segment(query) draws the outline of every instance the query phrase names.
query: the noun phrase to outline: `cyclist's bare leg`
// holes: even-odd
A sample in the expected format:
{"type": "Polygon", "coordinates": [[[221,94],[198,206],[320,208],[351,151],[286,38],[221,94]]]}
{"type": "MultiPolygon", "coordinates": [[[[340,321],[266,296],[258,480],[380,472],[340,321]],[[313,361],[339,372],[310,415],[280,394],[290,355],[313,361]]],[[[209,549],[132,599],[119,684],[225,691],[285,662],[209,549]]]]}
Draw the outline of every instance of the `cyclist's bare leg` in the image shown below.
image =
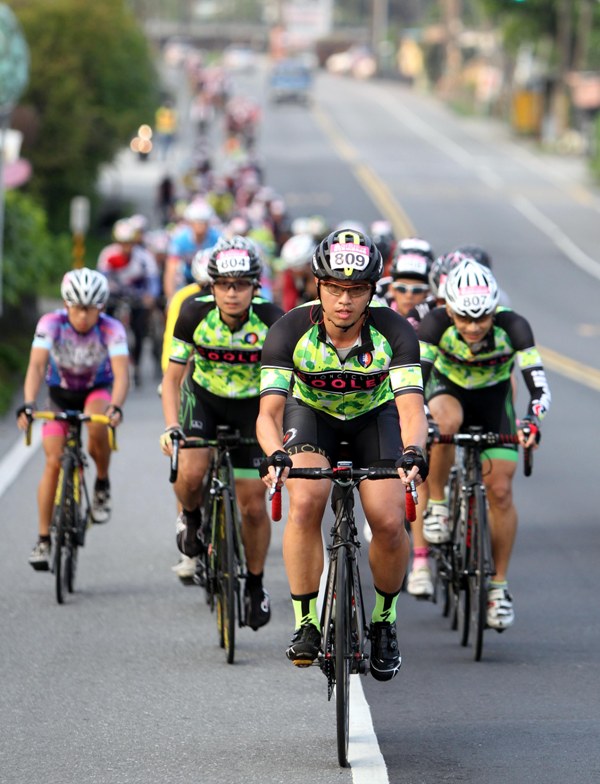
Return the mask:
{"type": "Polygon", "coordinates": [[[210,458],[210,449],[189,449],[179,451],[179,461],[178,476],[174,486],[176,498],[185,510],[193,511],[202,503],[201,492],[203,478],[209,466],[210,458]]]}
{"type": "Polygon", "coordinates": [[[240,511],[242,530],[242,536],[248,569],[253,574],[258,575],[262,573],[266,559],[271,537],[271,522],[267,513],[265,486],[261,479],[236,479],[236,493],[240,511]]]}
{"type": "MultiPolygon", "coordinates": [[[[436,444],[431,447],[428,482],[429,488],[429,498],[439,501],[444,498],[445,488],[454,458],[454,445],[436,444]]],[[[430,411],[442,434],[454,434],[458,432],[463,420],[463,410],[458,400],[452,396],[443,394],[434,397],[428,403],[430,411]]]]}
{"type": "MultiPolygon", "coordinates": [[[[98,479],[107,479],[108,473],[110,458],[110,451],[107,428],[104,424],[88,423],[88,451],[95,463],[98,479]]],[[[107,400],[100,398],[96,398],[91,400],[86,401],[84,412],[87,414],[104,414],[108,406],[107,400]]]]}
{"type": "Polygon", "coordinates": [[[493,459],[484,465],[484,479],[489,507],[489,516],[492,547],[496,573],[493,579],[498,582],[505,581],[512,550],[516,536],[518,520],[512,493],[512,481],[518,464],[510,460],[493,459]],[[486,470],[491,463],[491,471],[486,470]]]}
{"type": "Polygon", "coordinates": [[[410,541],[404,525],[404,485],[395,479],[361,482],[360,489],[361,502],[373,534],[369,550],[369,561],[375,584],[380,591],[391,594],[400,590],[405,574],[410,553],[410,541]]]}
{"type": "MultiPolygon", "coordinates": [[[[283,555],[291,593],[295,595],[303,595],[318,592],[324,561],[321,522],[332,484],[327,480],[313,480],[293,479],[286,482],[290,499],[290,507],[283,537],[283,555]]],[[[303,453],[292,456],[293,467],[330,467],[326,458],[316,453],[303,453]]]]}
{"type": "Polygon", "coordinates": [[[39,536],[49,536],[51,519],[60,467],[61,458],[65,442],[64,436],[52,435],[43,438],[43,447],[46,459],[44,470],[38,488],[39,536]]]}

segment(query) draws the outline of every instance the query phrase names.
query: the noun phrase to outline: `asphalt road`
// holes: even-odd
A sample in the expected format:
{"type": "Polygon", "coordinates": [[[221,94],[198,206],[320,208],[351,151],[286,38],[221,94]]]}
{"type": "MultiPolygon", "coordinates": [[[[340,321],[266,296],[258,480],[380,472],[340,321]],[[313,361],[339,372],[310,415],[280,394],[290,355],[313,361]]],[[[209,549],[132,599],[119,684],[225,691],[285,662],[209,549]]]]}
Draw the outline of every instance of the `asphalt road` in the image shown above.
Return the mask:
{"type": "MultiPolygon", "coordinates": [[[[143,388],[132,391],[111,472],[115,511],[110,524],[93,529],[80,559],[79,590],[63,608],[55,604],[50,575],[34,574],[25,561],[35,538],[35,490],[43,462],[39,449],[2,496],[2,550],[0,576],[0,783],[90,784],[287,782],[495,783],[499,781],[590,784],[599,780],[600,617],[597,609],[600,493],[596,465],[600,325],[598,315],[600,285],[593,266],[598,245],[598,193],[587,187],[577,163],[544,158],[511,140],[499,125],[456,118],[438,104],[394,84],[365,84],[319,75],[313,108],[270,105],[264,98],[264,74],[237,80],[238,91],[253,92],[265,102],[260,146],[269,182],[284,194],[295,215],[322,213],[334,222],[352,218],[367,222],[384,215],[428,238],[439,253],[457,243],[479,242],[491,250],[498,279],[517,309],[530,319],[539,343],[555,354],[548,374],[554,398],[531,479],[517,478],[516,491],[521,523],[509,577],[517,614],[515,627],[502,635],[486,631],[483,661],[475,664],[435,605],[400,597],[399,632],[404,667],[391,685],[361,678],[385,766],[364,734],[353,741],[354,768],[341,771],[336,763],[333,706],[327,703],[325,682],[318,670],[296,671],[282,655],[294,622],[281,557],[281,524],[275,524],[265,581],[273,599],[273,622],[259,633],[241,630],[236,664],[228,666],[217,644],[215,624],[197,588],[181,586],[173,574],[175,506],[157,439],[163,424],[149,366],[143,388]]],[[[154,162],[138,163],[125,153],[114,169],[113,181],[132,198],[147,197],[161,166],[154,162]]],[[[5,423],[1,436],[5,452],[13,440],[5,423]]],[[[372,601],[364,556],[366,603],[372,601]]]]}

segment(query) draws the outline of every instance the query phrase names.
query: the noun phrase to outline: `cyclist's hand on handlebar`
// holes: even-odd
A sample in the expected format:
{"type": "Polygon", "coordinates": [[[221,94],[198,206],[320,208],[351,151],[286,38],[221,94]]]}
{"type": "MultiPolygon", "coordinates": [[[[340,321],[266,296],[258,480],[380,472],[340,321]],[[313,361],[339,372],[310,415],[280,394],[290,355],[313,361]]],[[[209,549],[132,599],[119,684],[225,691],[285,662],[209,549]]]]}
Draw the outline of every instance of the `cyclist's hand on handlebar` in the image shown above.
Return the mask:
{"type": "Polygon", "coordinates": [[[165,430],[161,435],[159,441],[160,441],[161,451],[166,455],[171,456],[173,449],[173,440],[181,440],[185,441],[185,435],[178,425],[174,425],[165,429],[165,430]]]}
{"type": "Polygon", "coordinates": [[[423,451],[419,446],[410,445],[405,448],[401,457],[396,464],[400,478],[405,485],[409,485],[411,481],[415,481],[415,485],[421,484],[427,477],[429,470],[427,460],[423,451]]]}
{"type": "Polygon", "coordinates": [[[259,468],[260,475],[266,485],[270,488],[275,486],[276,482],[281,486],[287,478],[289,470],[292,466],[292,461],[289,455],[283,450],[277,450],[261,461],[259,468]],[[279,476],[277,478],[277,469],[280,469],[279,476]]]}
{"type": "Polygon", "coordinates": [[[118,406],[110,403],[105,413],[110,419],[110,426],[113,428],[117,427],[123,420],[123,414],[122,409],[118,406]]]}
{"type": "Polygon", "coordinates": [[[18,429],[25,431],[29,426],[32,420],[35,409],[35,403],[29,402],[30,403],[25,403],[16,410],[17,423],[18,429]]]}
{"type": "Polygon", "coordinates": [[[524,448],[529,448],[536,449],[540,441],[541,434],[538,417],[529,416],[520,420],[517,425],[517,433],[520,445],[524,448]]]}

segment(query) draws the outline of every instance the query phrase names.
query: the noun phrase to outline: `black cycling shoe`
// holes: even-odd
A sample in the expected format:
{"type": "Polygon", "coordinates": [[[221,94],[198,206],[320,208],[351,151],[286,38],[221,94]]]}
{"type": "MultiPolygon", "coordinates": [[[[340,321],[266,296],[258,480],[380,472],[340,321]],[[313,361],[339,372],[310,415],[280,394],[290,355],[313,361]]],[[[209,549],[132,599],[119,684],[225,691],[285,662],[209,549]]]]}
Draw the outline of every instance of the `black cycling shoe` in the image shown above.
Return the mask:
{"type": "Polygon", "coordinates": [[[292,638],[290,646],[286,649],[286,655],[297,667],[309,667],[319,654],[321,643],[321,632],[311,623],[307,623],[296,629],[292,638]]]}
{"type": "Polygon", "coordinates": [[[371,652],[370,661],[370,672],[376,680],[383,681],[391,680],[397,673],[401,665],[401,658],[396,637],[396,627],[395,622],[376,622],[370,625],[371,652]]]}
{"type": "Polygon", "coordinates": [[[201,554],[204,550],[204,544],[200,536],[200,531],[202,524],[200,512],[195,515],[182,511],[179,515],[176,522],[176,538],[177,546],[180,552],[189,557],[193,558],[201,554]]]}
{"type": "Polygon", "coordinates": [[[250,592],[247,587],[244,594],[245,624],[255,631],[269,622],[271,616],[270,599],[268,592],[263,588],[255,589],[250,592]]]}

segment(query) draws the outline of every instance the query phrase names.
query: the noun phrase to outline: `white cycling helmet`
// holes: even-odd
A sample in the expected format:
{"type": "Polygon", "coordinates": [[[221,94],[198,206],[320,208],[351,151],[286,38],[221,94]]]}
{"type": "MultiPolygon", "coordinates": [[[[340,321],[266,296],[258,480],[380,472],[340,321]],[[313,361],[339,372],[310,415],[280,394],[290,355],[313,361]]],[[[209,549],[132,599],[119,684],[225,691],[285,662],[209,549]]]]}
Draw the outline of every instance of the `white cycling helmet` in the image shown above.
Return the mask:
{"type": "Polygon", "coordinates": [[[484,267],[471,258],[466,258],[449,272],[445,287],[445,293],[446,303],[454,313],[464,317],[477,318],[494,313],[498,304],[499,297],[497,283],[490,270],[484,267]]]}
{"type": "Polygon", "coordinates": [[[316,247],[316,243],[312,235],[304,233],[302,234],[294,235],[285,242],[281,250],[281,257],[284,269],[297,269],[310,264],[316,247]]]}
{"type": "Polygon", "coordinates": [[[200,199],[195,199],[186,206],[183,213],[183,218],[188,221],[193,222],[208,222],[214,217],[214,210],[208,202],[200,199]]]}
{"type": "Polygon", "coordinates": [[[194,279],[200,286],[204,286],[210,283],[211,279],[208,273],[208,265],[211,253],[212,253],[212,247],[199,250],[195,255],[192,261],[191,268],[191,274],[194,279]]]}
{"type": "Polygon", "coordinates": [[[93,306],[99,308],[105,305],[109,296],[109,288],[107,279],[100,271],[85,268],[68,271],[64,276],[61,285],[61,295],[64,301],[69,305],[93,306]]]}
{"type": "Polygon", "coordinates": [[[134,221],[132,222],[131,218],[123,218],[116,221],[113,228],[113,236],[116,241],[120,243],[131,243],[135,242],[138,236],[138,229],[134,221]]]}

